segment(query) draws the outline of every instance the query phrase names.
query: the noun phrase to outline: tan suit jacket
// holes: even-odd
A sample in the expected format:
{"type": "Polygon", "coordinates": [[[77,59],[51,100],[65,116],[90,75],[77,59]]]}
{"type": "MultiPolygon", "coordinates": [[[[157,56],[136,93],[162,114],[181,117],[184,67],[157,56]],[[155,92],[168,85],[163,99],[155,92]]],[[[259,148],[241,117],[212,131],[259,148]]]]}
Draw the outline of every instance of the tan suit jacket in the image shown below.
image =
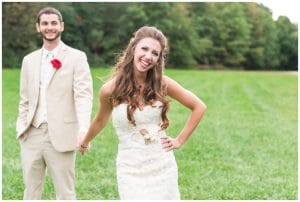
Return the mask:
{"type": "MultiPolygon", "coordinates": [[[[48,129],[50,138],[54,148],[59,152],[71,151],[75,149],[79,132],[79,126],[89,128],[91,114],[93,93],[92,88],[92,80],[89,67],[85,53],[76,49],[70,47],[61,42],[61,47],[56,58],[60,60],[62,65],[59,69],[55,70],[51,78],[46,92],[47,112],[48,129]]],[[[37,109],[39,98],[41,62],[42,54],[42,48],[25,56],[22,63],[20,83],[20,93],[19,114],[17,120],[17,138],[24,134],[26,139],[26,132],[32,124],[37,109]]]]}

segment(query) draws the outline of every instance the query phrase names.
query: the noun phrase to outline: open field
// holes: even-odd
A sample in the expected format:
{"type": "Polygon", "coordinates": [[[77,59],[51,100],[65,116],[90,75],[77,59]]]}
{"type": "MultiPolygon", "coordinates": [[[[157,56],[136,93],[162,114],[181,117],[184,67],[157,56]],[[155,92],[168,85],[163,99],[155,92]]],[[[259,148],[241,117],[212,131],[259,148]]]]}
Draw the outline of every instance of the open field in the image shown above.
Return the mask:
{"type": "MultiPolygon", "coordinates": [[[[206,104],[208,108],[204,117],[198,128],[183,147],[175,152],[179,170],[179,182],[182,199],[188,200],[193,199],[203,200],[214,199],[250,199],[296,200],[298,196],[298,148],[297,135],[298,131],[297,76],[279,72],[211,71],[181,70],[166,70],[166,74],[199,96],[206,104]]],[[[83,156],[78,153],[76,165],[77,199],[118,199],[115,165],[118,141],[110,122],[103,132],[92,143],[92,148],[89,154],[83,156]]],[[[19,144],[15,137],[15,125],[18,109],[19,70],[2,69],[2,77],[2,199],[7,200],[15,200],[22,199],[23,191],[23,184],[19,144]]],[[[175,101],[171,101],[171,108],[168,115],[171,121],[168,133],[172,136],[176,136],[183,126],[189,112],[175,101]]],[[[93,68],[92,72],[94,80],[94,97],[93,116],[98,106],[97,92],[110,70],[102,68],[93,68]]],[[[43,199],[55,199],[54,188],[48,176],[45,182],[43,199]]]]}

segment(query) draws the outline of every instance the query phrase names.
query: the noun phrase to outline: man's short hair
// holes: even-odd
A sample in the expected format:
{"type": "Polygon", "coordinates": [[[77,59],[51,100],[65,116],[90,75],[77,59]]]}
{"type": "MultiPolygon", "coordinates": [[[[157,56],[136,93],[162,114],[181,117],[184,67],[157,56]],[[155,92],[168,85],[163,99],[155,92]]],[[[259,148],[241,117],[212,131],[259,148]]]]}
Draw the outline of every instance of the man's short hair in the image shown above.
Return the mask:
{"type": "Polygon", "coordinates": [[[59,11],[56,9],[52,7],[47,7],[42,9],[41,9],[38,14],[37,17],[37,21],[36,21],[39,25],[40,21],[40,16],[43,14],[55,14],[59,17],[59,21],[62,22],[63,22],[63,19],[61,14],[60,11],[59,11]]]}

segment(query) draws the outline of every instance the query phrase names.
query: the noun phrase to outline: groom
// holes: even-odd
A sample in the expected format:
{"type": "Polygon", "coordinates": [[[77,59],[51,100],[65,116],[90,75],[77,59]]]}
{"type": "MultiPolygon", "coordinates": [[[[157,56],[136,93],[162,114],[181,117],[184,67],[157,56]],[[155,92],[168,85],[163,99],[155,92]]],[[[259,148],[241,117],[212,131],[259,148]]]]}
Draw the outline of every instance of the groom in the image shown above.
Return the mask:
{"type": "Polygon", "coordinates": [[[20,143],[24,182],[25,184],[24,199],[28,200],[41,199],[42,191],[46,168],[53,182],[56,193],[56,198],[62,200],[67,199],[69,200],[76,199],[75,190],[75,148],[82,135],[86,133],[89,125],[92,106],[92,80],[86,56],[84,52],[77,50],[66,45],[61,40],[61,34],[64,29],[64,25],[61,13],[55,8],[48,7],[43,9],[38,13],[36,25],[36,29],[41,35],[43,39],[43,47],[25,56],[22,63],[20,82],[20,95],[19,112],[17,120],[17,137],[20,143]]]}

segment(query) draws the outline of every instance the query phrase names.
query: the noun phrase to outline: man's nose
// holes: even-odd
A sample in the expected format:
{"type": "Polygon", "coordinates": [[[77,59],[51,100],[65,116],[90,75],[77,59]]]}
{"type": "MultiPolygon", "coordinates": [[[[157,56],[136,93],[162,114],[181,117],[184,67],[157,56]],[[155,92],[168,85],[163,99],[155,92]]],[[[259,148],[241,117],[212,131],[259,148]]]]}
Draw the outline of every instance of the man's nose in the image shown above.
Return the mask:
{"type": "Polygon", "coordinates": [[[50,22],[47,26],[47,29],[51,29],[55,26],[54,25],[53,26],[50,22]]]}

